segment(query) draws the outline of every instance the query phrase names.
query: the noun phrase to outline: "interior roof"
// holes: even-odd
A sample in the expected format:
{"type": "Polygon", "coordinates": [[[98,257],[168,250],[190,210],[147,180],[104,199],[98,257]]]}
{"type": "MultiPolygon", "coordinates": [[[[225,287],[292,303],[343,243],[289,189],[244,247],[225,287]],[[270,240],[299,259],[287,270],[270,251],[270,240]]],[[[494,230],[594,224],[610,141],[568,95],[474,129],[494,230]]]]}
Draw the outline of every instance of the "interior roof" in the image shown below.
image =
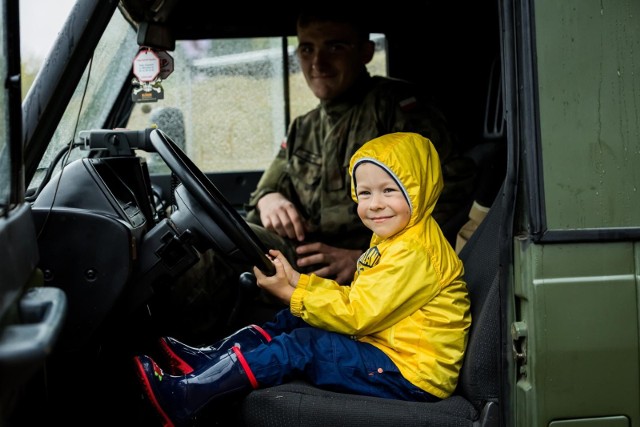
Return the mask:
{"type": "MultiPolygon", "coordinates": [[[[161,4],[155,12],[151,10],[153,6],[149,0],[121,0],[120,4],[135,22],[147,21],[166,24],[175,39],[194,39],[244,37],[259,37],[295,35],[295,19],[299,10],[294,6],[286,7],[275,7],[270,3],[248,4],[240,1],[230,2],[222,5],[218,2],[201,2],[201,0],[166,0],[154,2],[161,4]]],[[[423,9],[427,1],[415,1],[399,7],[396,1],[394,9],[382,12],[374,7],[363,8],[361,13],[369,23],[371,32],[389,33],[393,27],[405,25],[409,17],[415,17],[418,9],[423,9]]]]}

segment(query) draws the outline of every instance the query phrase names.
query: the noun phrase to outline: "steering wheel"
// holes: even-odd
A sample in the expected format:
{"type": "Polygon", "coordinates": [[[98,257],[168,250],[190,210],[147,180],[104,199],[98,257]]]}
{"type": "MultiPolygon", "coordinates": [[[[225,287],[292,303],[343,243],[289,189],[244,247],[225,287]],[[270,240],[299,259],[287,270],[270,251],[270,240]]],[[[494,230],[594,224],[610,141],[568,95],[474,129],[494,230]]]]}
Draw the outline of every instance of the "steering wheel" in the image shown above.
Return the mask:
{"type": "Polygon", "coordinates": [[[256,266],[267,275],[275,275],[275,267],[266,255],[267,250],[239,213],[234,209],[223,195],[207,177],[165,133],[158,129],[153,129],[149,136],[152,145],[160,156],[168,166],[177,176],[186,190],[180,193],[176,189],[176,196],[181,198],[186,207],[192,212],[204,230],[207,238],[219,248],[228,256],[235,256],[240,255],[252,265],[256,266]],[[209,218],[201,218],[201,211],[209,218]]]}

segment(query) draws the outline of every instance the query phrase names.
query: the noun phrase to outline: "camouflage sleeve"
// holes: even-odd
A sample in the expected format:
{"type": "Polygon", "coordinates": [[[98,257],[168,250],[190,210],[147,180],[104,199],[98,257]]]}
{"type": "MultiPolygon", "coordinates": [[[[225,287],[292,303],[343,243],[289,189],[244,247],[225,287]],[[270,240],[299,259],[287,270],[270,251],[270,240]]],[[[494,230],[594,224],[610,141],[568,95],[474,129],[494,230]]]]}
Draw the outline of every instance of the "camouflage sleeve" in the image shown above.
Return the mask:
{"type": "Polygon", "coordinates": [[[459,212],[466,211],[466,205],[471,197],[471,193],[474,187],[475,165],[471,159],[462,156],[459,151],[457,139],[451,129],[444,115],[432,100],[423,97],[418,99],[417,105],[404,112],[406,131],[417,131],[431,140],[436,148],[440,157],[444,182],[444,187],[437,204],[432,214],[443,230],[447,238],[451,238],[453,232],[447,228],[454,227],[457,231],[457,226],[448,224],[454,224],[459,212]]]}
{"type": "Polygon", "coordinates": [[[418,101],[419,105],[413,110],[404,112],[407,118],[405,131],[417,130],[432,141],[438,152],[441,160],[445,161],[453,155],[454,143],[451,131],[443,114],[437,107],[427,100],[423,99],[418,101]]]}
{"type": "Polygon", "coordinates": [[[387,128],[395,132],[414,132],[419,133],[431,140],[436,148],[442,162],[446,162],[453,154],[455,142],[449,125],[444,115],[431,98],[413,84],[399,84],[394,88],[389,88],[392,92],[387,100],[391,100],[392,104],[395,108],[395,113],[387,116],[391,123],[386,123],[387,128]]]}

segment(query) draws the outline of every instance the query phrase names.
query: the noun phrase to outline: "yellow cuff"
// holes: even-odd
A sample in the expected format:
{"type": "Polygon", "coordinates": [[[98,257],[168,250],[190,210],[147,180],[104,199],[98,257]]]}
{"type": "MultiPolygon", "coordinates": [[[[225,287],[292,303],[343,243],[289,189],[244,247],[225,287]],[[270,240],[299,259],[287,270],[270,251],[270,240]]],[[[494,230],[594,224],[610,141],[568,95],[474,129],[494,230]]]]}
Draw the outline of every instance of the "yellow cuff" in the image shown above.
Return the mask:
{"type": "Polygon", "coordinates": [[[300,277],[291,298],[290,303],[290,311],[294,316],[301,317],[301,313],[303,305],[302,300],[306,292],[306,288],[310,278],[307,274],[300,274],[300,277]]]}

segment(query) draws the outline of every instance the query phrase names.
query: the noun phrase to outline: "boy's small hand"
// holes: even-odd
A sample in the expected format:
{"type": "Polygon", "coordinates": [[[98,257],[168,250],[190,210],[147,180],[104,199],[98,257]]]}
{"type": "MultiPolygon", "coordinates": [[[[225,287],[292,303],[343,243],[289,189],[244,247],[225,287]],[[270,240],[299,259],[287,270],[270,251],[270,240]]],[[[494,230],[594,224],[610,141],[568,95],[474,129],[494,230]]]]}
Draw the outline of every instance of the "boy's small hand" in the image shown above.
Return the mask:
{"type": "Polygon", "coordinates": [[[257,281],[259,287],[266,290],[287,304],[289,303],[295,287],[300,277],[300,273],[294,270],[281,252],[276,250],[270,250],[267,255],[273,262],[276,272],[273,276],[266,275],[255,266],[253,268],[257,281]]]}

